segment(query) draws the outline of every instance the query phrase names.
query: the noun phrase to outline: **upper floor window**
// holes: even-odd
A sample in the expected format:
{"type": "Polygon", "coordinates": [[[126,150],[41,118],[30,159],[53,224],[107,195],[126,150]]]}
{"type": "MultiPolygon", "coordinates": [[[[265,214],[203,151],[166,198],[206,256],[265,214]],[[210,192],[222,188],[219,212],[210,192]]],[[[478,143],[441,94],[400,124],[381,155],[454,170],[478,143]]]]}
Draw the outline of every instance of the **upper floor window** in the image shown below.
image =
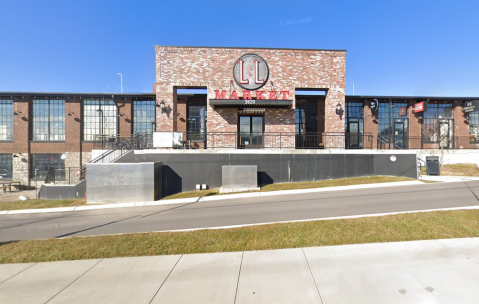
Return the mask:
{"type": "Polygon", "coordinates": [[[0,141],[9,141],[13,140],[13,100],[9,99],[0,99],[0,141]]]}
{"type": "Polygon", "coordinates": [[[114,136],[117,134],[117,107],[113,99],[88,98],[83,100],[83,140],[88,141],[95,141],[100,140],[105,137],[114,136]]]}
{"type": "Polygon", "coordinates": [[[151,134],[155,131],[156,113],[156,100],[144,100],[142,101],[134,101],[134,117],[133,130],[134,134],[138,133],[142,133],[151,134]]]}
{"type": "Polygon", "coordinates": [[[65,100],[46,100],[33,100],[33,140],[46,141],[65,141],[65,100]]]}

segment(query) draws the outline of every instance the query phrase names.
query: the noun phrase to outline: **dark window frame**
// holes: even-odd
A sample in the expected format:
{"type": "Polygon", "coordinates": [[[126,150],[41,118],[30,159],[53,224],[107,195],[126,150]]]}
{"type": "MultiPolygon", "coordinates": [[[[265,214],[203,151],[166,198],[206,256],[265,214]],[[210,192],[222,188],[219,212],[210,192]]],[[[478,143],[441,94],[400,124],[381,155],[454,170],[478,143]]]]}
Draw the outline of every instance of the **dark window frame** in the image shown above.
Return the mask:
{"type": "Polygon", "coordinates": [[[188,101],[187,104],[186,115],[187,113],[187,124],[186,128],[187,132],[187,140],[194,142],[204,142],[206,139],[206,130],[207,112],[206,103],[200,102],[188,101]]]}
{"type": "Polygon", "coordinates": [[[31,141],[44,141],[65,142],[65,99],[34,99],[32,109],[32,128],[31,141]],[[41,133],[36,130],[42,130],[45,131],[41,133]],[[56,136],[60,139],[51,139],[56,136]]]}
{"type": "Polygon", "coordinates": [[[82,137],[82,141],[89,142],[103,141],[107,137],[116,137],[118,134],[119,119],[118,121],[118,106],[113,98],[85,98],[82,102],[82,137]],[[113,118],[114,122],[108,120],[108,118],[113,118]],[[90,132],[85,132],[88,130],[93,130],[90,132]],[[97,115],[89,115],[93,113],[97,115]],[[105,115],[106,112],[109,115],[105,115]]]}
{"type": "Polygon", "coordinates": [[[0,98],[0,142],[5,141],[13,141],[13,117],[14,113],[13,108],[13,99],[0,98]],[[1,127],[5,125],[5,131],[3,132],[1,127]]]}
{"type": "Polygon", "coordinates": [[[133,103],[133,134],[141,133],[145,133],[151,135],[156,129],[156,100],[134,100],[133,103]]]}
{"type": "Polygon", "coordinates": [[[39,153],[37,154],[32,154],[31,157],[32,158],[31,163],[31,178],[38,180],[45,180],[46,176],[50,169],[50,168],[55,169],[63,170],[59,174],[55,174],[55,180],[65,180],[65,159],[61,159],[63,154],[54,153],[50,153],[43,154],[39,153]],[[40,166],[42,170],[37,170],[40,166]]]}
{"type": "Polygon", "coordinates": [[[421,135],[423,143],[440,143],[440,137],[436,135],[440,133],[440,128],[441,122],[446,121],[450,122],[449,129],[453,131],[452,138],[454,134],[453,104],[449,103],[428,103],[426,110],[423,114],[423,121],[421,125],[421,135]],[[447,113],[445,109],[450,109],[450,113],[447,113]]]}
{"type": "Polygon", "coordinates": [[[13,177],[13,155],[11,154],[0,154],[0,181],[3,180],[11,180],[13,177]]]}

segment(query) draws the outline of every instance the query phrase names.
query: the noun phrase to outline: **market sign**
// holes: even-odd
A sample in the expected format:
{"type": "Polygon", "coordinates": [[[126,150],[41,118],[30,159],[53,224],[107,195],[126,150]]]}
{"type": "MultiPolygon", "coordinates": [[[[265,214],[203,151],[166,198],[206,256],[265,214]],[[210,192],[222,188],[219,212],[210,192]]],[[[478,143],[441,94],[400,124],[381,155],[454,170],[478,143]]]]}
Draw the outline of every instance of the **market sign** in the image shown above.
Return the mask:
{"type": "Polygon", "coordinates": [[[463,111],[464,113],[468,113],[472,112],[477,111],[479,110],[479,100],[474,100],[470,101],[464,101],[463,106],[463,111]]]}
{"type": "Polygon", "coordinates": [[[414,107],[414,112],[416,113],[425,111],[424,110],[424,102],[419,102],[415,104],[414,107]]]}
{"type": "Polygon", "coordinates": [[[400,117],[407,116],[407,107],[399,107],[398,110],[398,116],[400,117]]]}
{"type": "Polygon", "coordinates": [[[236,61],[233,70],[233,76],[235,81],[238,85],[244,89],[249,90],[255,90],[259,89],[265,85],[268,79],[269,75],[269,68],[265,60],[261,57],[255,54],[250,53],[242,56],[236,61]]]}

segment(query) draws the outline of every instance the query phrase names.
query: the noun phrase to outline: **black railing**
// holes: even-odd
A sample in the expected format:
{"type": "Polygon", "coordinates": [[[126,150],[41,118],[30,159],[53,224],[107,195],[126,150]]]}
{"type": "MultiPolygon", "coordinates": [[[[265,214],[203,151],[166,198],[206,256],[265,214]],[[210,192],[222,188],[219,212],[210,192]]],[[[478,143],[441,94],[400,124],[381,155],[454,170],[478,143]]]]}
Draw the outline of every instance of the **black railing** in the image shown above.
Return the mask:
{"type": "Polygon", "coordinates": [[[210,132],[200,134],[182,133],[182,144],[176,148],[191,149],[323,149],[327,148],[332,149],[373,149],[373,139],[370,134],[330,133],[303,133],[299,134],[294,132],[210,132]]]}
{"type": "Polygon", "coordinates": [[[46,170],[35,170],[37,180],[42,180],[46,183],[61,184],[75,184],[86,178],[85,177],[85,171],[83,167],[68,167],[64,168],[50,167],[46,170]]]}

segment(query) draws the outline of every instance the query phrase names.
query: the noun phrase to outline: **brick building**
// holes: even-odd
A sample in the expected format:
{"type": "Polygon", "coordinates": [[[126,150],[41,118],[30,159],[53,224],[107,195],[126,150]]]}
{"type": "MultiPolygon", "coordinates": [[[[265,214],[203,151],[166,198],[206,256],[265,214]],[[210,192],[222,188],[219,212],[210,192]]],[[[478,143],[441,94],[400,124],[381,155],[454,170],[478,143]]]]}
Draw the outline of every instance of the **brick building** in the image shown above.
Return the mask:
{"type": "Polygon", "coordinates": [[[479,141],[479,108],[477,98],[380,96],[345,96],[345,69],[346,51],[337,50],[196,47],[156,46],[156,82],[152,94],[117,94],[0,92],[0,178],[18,180],[27,185],[36,179],[42,180],[50,167],[65,168],[65,178],[70,167],[76,175],[79,168],[92,159],[92,150],[116,148],[122,140],[136,134],[150,136],[154,131],[180,134],[181,140],[177,148],[292,149],[439,149],[475,149],[479,141]],[[190,93],[185,89],[196,89],[195,93],[190,93]]]}

